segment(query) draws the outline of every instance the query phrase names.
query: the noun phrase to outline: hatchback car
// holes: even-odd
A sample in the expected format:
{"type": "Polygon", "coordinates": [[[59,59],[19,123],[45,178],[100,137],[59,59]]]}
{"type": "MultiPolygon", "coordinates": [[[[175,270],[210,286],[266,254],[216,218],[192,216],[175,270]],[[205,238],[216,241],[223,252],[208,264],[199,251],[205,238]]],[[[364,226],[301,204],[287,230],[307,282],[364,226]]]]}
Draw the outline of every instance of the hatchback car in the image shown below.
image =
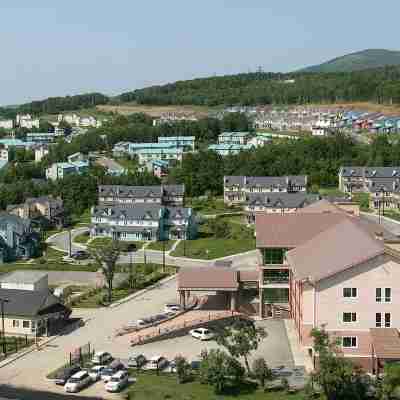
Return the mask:
{"type": "Polygon", "coordinates": [[[104,382],[108,382],[114,374],[115,374],[119,371],[125,369],[125,367],[120,360],[114,360],[111,364],[102,370],[101,374],[101,378],[104,382]]]}
{"type": "Polygon", "coordinates": [[[74,393],[78,392],[87,386],[91,383],[91,379],[87,371],[80,371],[75,374],[69,379],[68,380],[64,387],[65,391],[68,392],[74,393]]]}
{"type": "Polygon", "coordinates": [[[106,391],[111,392],[117,392],[123,389],[128,384],[129,380],[129,375],[127,371],[117,371],[119,372],[115,373],[105,385],[105,387],[106,391]]]}
{"type": "Polygon", "coordinates": [[[195,328],[197,329],[190,330],[189,333],[191,336],[202,341],[209,340],[213,338],[214,338],[215,334],[213,332],[206,328],[195,328]]]}
{"type": "Polygon", "coordinates": [[[132,354],[128,359],[128,364],[127,362],[128,367],[137,368],[139,368],[143,366],[146,362],[147,361],[145,356],[142,354],[132,354]]]}
{"type": "Polygon", "coordinates": [[[71,259],[72,258],[76,260],[84,260],[90,258],[90,254],[88,252],[81,250],[75,252],[71,255],[71,259]]]}
{"type": "Polygon", "coordinates": [[[151,357],[148,361],[146,365],[146,369],[151,370],[161,370],[167,367],[168,365],[168,360],[165,358],[159,355],[158,355],[151,357]]]}

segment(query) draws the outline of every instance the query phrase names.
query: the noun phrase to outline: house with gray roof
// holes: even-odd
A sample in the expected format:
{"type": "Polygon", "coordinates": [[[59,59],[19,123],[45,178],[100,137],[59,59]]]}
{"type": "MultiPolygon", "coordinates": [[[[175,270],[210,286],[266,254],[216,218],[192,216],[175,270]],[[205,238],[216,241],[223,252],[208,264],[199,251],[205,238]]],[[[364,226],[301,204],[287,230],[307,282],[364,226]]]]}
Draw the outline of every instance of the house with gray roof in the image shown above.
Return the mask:
{"type": "Polygon", "coordinates": [[[38,234],[33,231],[31,221],[28,219],[24,219],[12,214],[4,213],[0,213],[0,264],[6,262],[13,261],[19,259],[28,259],[38,254],[40,241],[38,234]]]}
{"type": "Polygon", "coordinates": [[[260,177],[236,176],[224,176],[224,180],[223,184],[224,188],[224,202],[227,204],[246,204],[248,195],[254,193],[279,193],[286,192],[290,193],[301,192],[306,192],[307,186],[307,176],[286,176],[272,177],[268,176],[260,177]]]}

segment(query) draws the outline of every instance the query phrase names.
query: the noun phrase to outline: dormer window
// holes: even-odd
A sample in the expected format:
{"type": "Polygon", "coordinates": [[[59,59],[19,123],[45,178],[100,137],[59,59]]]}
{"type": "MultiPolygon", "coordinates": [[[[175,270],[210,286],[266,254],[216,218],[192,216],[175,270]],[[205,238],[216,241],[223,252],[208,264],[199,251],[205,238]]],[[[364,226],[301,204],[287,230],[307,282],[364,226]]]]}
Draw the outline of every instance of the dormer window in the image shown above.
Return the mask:
{"type": "Polygon", "coordinates": [[[373,176],[376,176],[377,171],[375,169],[372,173],[373,176]]]}

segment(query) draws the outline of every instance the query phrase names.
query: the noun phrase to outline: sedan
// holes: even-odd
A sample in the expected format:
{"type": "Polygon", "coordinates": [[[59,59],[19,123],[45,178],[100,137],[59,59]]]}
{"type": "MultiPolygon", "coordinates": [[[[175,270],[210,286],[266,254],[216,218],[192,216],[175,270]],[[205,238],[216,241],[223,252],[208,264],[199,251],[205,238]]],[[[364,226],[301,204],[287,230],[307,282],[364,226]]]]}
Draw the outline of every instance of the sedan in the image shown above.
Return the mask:
{"type": "Polygon", "coordinates": [[[181,306],[179,304],[175,304],[169,303],[164,306],[164,313],[166,313],[166,314],[171,312],[175,313],[180,311],[181,310],[181,306]]]}
{"type": "Polygon", "coordinates": [[[102,372],[106,367],[102,365],[96,365],[89,370],[88,373],[93,382],[94,382],[98,381],[101,377],[101,374],[102,372]]]}
{"type": "Polygon", "coordinates": [[[142,354],[132,354],[128,359],[128,364],[127,362],[128,367],[137,368],[139,368],[143,366],[146,362],[147,361],[145,356],[142,354]]]}
{"type": "Polygon", "coordinates": [[[202,341],[209,340],[213,338],[214,338],[215,334],[213,332],[206,328],[195,328],[197,329],[190,330],[189,333],[191,336],[202,341]]]}

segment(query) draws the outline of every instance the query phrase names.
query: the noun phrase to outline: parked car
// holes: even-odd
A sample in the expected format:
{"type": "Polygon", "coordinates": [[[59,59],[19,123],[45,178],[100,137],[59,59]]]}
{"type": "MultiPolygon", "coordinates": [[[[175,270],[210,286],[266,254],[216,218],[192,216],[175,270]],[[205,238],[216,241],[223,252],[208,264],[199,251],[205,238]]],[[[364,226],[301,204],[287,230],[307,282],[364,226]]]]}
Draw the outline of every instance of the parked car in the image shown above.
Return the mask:
{"type": "Polygon", "coordinates": [[[181,311],[181,306],[179,304],[169,303],[164,306],[164,313],[168,313],[172,312],[175,313],[181,311]]]}
{"type": "Polygon", "coordinates": [[[71,254],[71,258],[75,259],[76,260],[84,260],[90,258],[90,254],[87,252],[83,250],[79,250],[71,254]]]}
{"type": "Polygon", "coordinates": [[[197,329],[190,330],[189,333],[191,336],[202,341],[207,340],[213,339],[215,335],[213,332],[206,328],[195,328],[197,329]]]}
{"type": "Polygon", "coordinates": [[[79,365],[75,365],[66,368],[60,371],[56,376],[54,380],[54,381],[57,385],[61,385],[64,386],[70,377],[82,369],[80,367],[79,365]]]}
{"type": "Polygon", "coordinates": [[[125,370],[125,367],[120,360],[116,359],[108,366],[102,370],[101,374],[101,378],[104,382],[108,382],[115,373],[121,370],[125,370]]]}
{"type": "Polygon", "coordinates": [[[139,368],[143,366],[146,362],[147,361],[145,356],[142,354],[132,354],[128,359],[128,364],[127,362],[128,367],[139,368]]]}
{"type": "Polygon", "coordinates": [[[129,380],[129,375],[127,371],[119,371],[112,376],[111,376],[109,381],[105,384],[105,387],[106,391],[111,392],[117,392],[123,389],[128,384],[129,380]]]}
{"type": "Polygon", "coordinates": [[[171,362],[170,361],[167,367],[163,369],[163,372],[171,373],[175,373],[177,372],[176,367],[176,363],[173,359],[171,362]]]}
{"type": "Polygon", "coordinates": [[[168,360],[165,358],[159,355],[158,355],[151,357],[148,361],[146,365],[146,369],[151,370],[161,370],[167,367],[168,365],[168,360]]]}
{"type": "Polygon", "coordinates": [[[87,386],[91,383],[91,379],[87,371],[79,371],[70,378],[68,380],[64,387],[65,391],[68,392],[74,393],[78,392],[87,386]]]}
{"type": "Polygon", "coordinates": [[[113,358],[110,353],[103,351],[98,351],[100,352],[96,352],[92,358],[91,363],[97,365],[103,365],[107,364],[112,361],[113,358]]]}
{"type": "Polygon", "coordinates": [[[89,375],[92,380],[92,381],[96,382],[97,381],[101,378],[101,373],[106,367],[103,365],[97,365],[93,367],[88,371],[88,373],[89,375]]]}
{"type": "Polygon", "coordinates": [[[190,363],[191,369],[196,371],[200,369],[201,361],[197,360],[194,360],[190,363]]]}

